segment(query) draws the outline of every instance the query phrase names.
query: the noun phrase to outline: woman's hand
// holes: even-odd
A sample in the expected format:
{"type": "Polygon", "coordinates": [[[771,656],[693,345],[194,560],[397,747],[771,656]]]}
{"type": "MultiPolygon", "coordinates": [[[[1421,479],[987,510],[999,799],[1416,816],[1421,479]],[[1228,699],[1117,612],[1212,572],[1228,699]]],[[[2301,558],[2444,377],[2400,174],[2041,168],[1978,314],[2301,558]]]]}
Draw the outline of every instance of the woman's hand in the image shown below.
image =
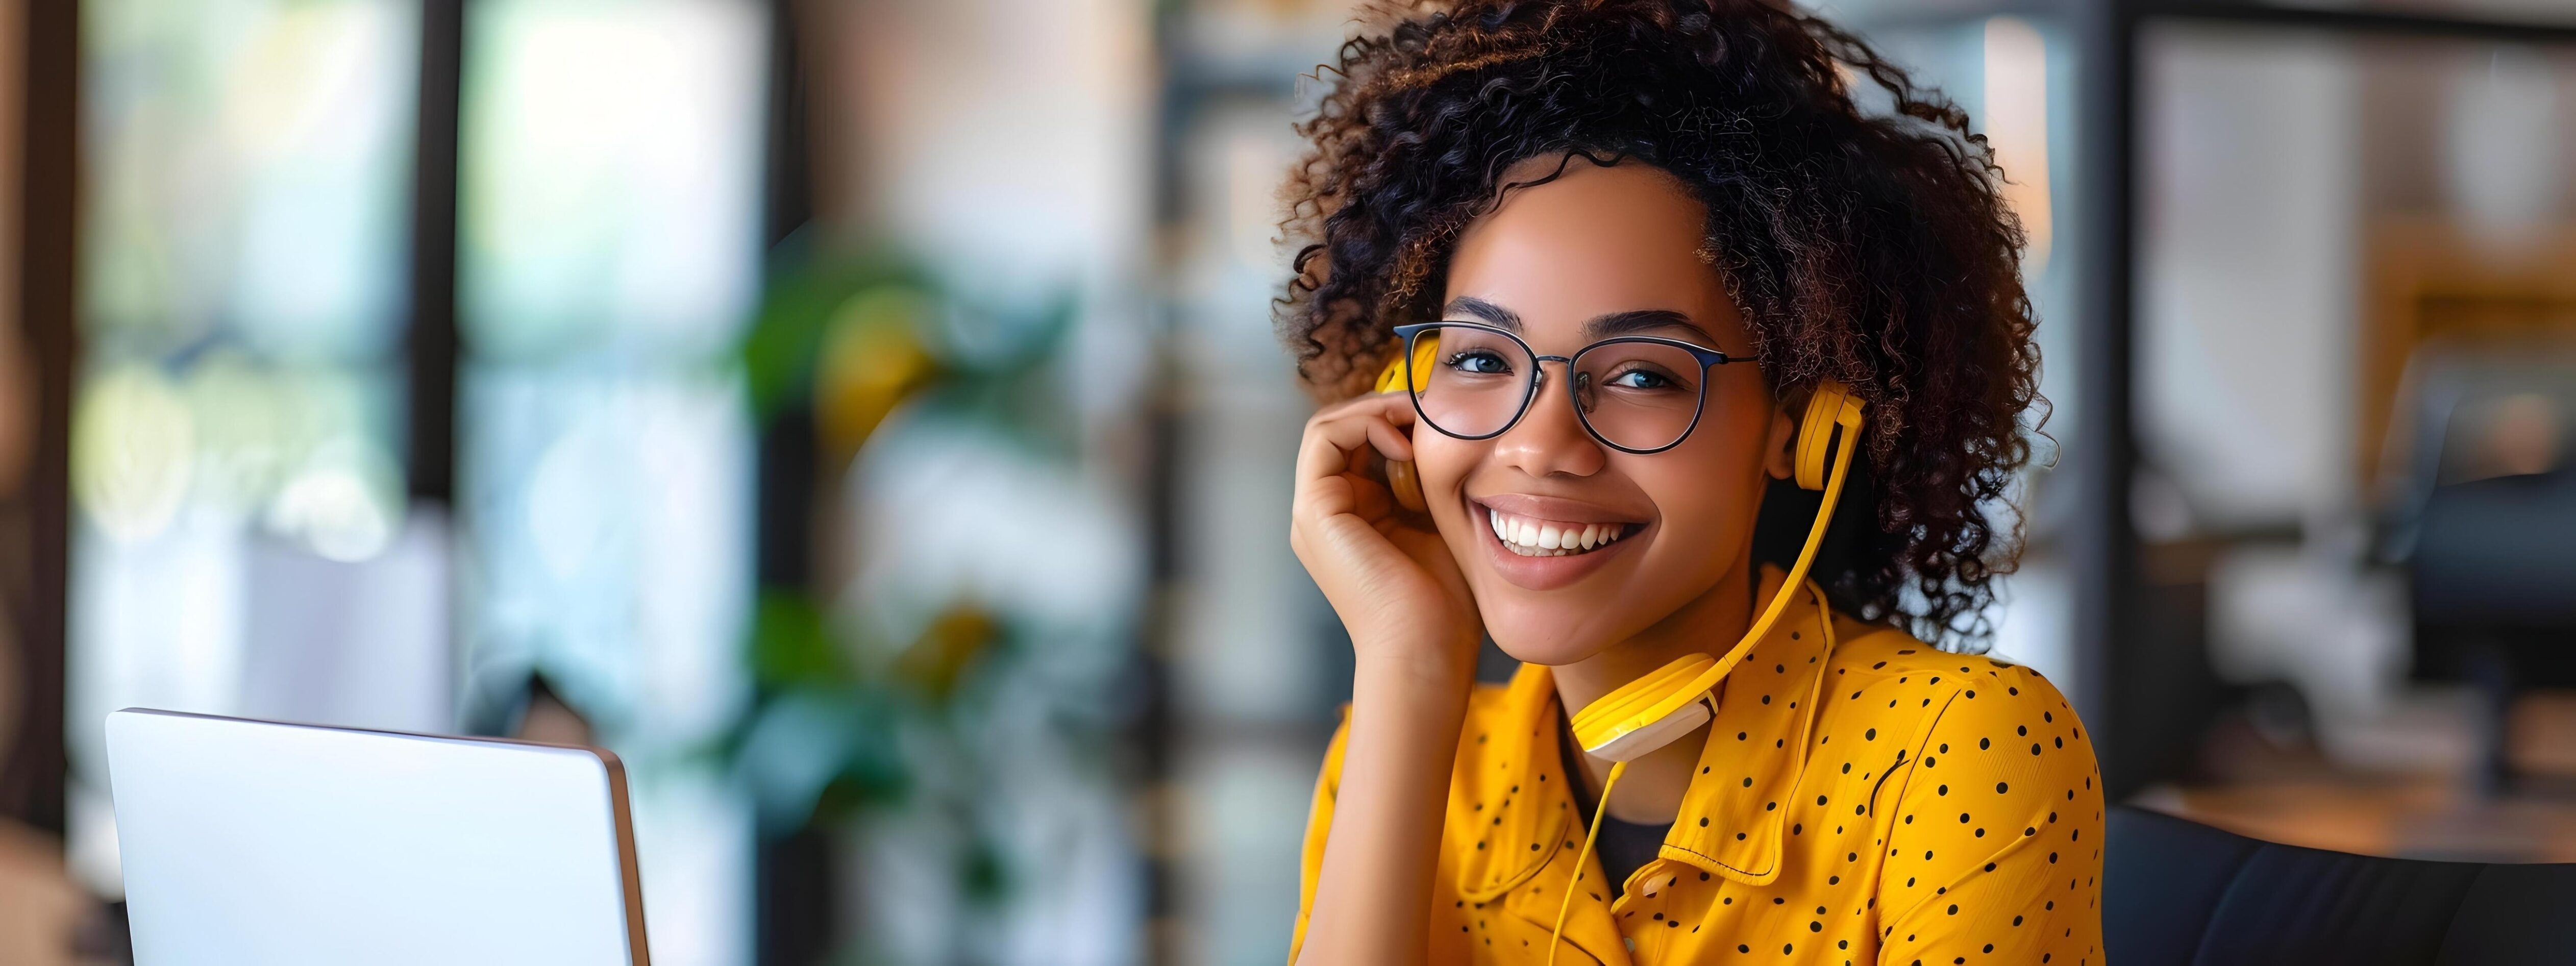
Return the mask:
{"type": "Polygon", "coordinates": [[[1417,417],[1405,393],[1380,393],[1345,401],[1319,411],[1306,425],[1297,462],[1290,545],[1344,623],[1363,664],[1383,660],[1420,670],[1457,675],[1462,687],[1483,634],[1472,597],[1450,551],[1426,517],[1401,509],[1376,466],[1377,459],[1411,461],[1414,456],[1408,430],[1417,417]]]}
{"type": "Polygon", "coordinates": [[[1424,959],[1429,907],[1450,777],[1471,688],[1481,628],[1471,596],[1450,550],[1426,520],[1401,510],[1374,461],[1414,458],[1407,429],[1416,419],[1405,393],[1367,396],[1328,407],[1308,421],[1298,460],[1290,539],[1292,547],[1350,632],[1357,658],[1336,794],[1313,892],[1299,964],[1408,964],[1424,959]]]}

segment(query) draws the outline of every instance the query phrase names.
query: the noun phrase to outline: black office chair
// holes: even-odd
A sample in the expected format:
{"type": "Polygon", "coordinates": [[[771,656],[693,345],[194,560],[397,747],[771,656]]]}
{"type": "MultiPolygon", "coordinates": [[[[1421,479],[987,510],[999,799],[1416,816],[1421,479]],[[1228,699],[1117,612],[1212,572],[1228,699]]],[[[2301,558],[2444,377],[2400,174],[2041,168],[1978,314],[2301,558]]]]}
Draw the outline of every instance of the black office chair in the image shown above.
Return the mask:
{"type": "Polygon", "coordinates": [[[2565,925],[2576,904],[2576,864],[2488,864],[2371,857],[2263,842],[2158,813],[2120,806],[2109,815],[2104,890],[2106,959],[2113,966],[2276,966],[2280,964],[2333,964],[2337,966],[2471,966],[2576,963],[2576,937],[2565,925]]]}
{"type": "Polygon", "coordinates": [[[2566,428],[2576,415],[2576,353],[2529,346],[2427,344],[2410,365],[2411,394],[2403,400],[2390,447],[2407,458],[2390,461],[2379,553],[2384,562],[2402,564],[2407,572],[2416,678],[2466,681],[2477,688],[2487,708],[2480,725],[2479,789],[2492,793],[2508,792],[2514,784],[2507,748],[2508,716],[2515,700],[2530,688],[2576,686],[2576,558],[2568,553],[2569,534],[2576,533],[2576,470],[2564,456],[2576,447],[2576,434],[2566,428]],[[2516,441],[2540,451],[2525,454],[2552,465],[2507,470],[2494,465],[2503,413],[2535,414],[2542,418],[2521,428],[2550,434],[2516,441]]]}

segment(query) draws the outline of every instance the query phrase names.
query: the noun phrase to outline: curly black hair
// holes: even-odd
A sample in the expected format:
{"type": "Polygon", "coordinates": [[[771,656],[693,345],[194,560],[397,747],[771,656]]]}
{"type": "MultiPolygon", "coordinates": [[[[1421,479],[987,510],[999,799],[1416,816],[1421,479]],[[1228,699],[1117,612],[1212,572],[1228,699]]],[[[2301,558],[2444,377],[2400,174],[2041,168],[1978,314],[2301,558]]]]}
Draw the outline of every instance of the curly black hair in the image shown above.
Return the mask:
{"type": "MultiPolygon", "coordinates": [[[[2003,174],[1963,111],[1841,28],[1768,0],[1416,0],[1377,4],[1320,75],[1335,77],[1316,114],[1297,128],[1312,146],[1287,179],[1285,234],[1300,247],[1278,320],[1309,389],[1326,400],[1358,394],[1396,350],[1390,325],[1438,317],[1449,255],[1463,228],[1498,202],[1504,170],[1530,157],[1582,155],[1603,163],[1633,159],[1673,173],[1707,208],[1704,256],[1721,272],[1751,331],[1763,372],[1777,398],[1794,399],[1821,377],[1845,382],[1869,405],[1864,449],[1813,574],[1837,609],[1956,649],[1982,649],[1993,580],[2012,569],[2020,547],[2019,519],[2002,501],[2032,449],[2021,420],[2039,405],[2034,319],[2017,265],[2024,232],[1998,191],[2003,174]],[[1863,78],[1887,96],[1875,111],[1854,101],[1863,78]]],[[[1796,553],[1818,496],[1775,483],[1755,529],[1756,556],[1783,564],[1796,553]]]]}

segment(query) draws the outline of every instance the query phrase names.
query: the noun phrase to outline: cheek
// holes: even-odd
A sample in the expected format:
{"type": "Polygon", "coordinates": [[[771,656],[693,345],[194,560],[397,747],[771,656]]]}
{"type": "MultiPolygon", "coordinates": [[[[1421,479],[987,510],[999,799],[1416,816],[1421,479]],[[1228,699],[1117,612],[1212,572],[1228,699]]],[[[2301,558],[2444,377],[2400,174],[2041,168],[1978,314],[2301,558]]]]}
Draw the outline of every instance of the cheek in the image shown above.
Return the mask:
{"type": "Polygon", "coordinates": [[[1413,436],[1416,471],[1433,517],[1444,531],[1466,523],[1459,498],[1465,480],[1479,463],[1490,444],[1483,441],[1462,441],[1417,424],[1413,436]]]}
{"type": "Polygon", "coordinates": [[[1711,540],[1721,539],[1732,526],[1749,523],[1754,508],[1748,500],[1759,492],[1752,478],[1760,474],[1757,461],[1739,457],[1722,460],[1709,460],[1687,468],[1658,466],[1635,477],[1656,503],[1664,536],[1678,543],[1705,548],[1711,540]]]}
{"type": "Polygon", "coordinates": [[[1627,472],[1657,505],[1666,541],[1678,551],[1695,554],[1717,551],[1716,556],[1731,558],[1735,543],[1748,535],[1765,479],[1763,437],[1758,431],[1767,427],[1767,420],[1731,419],[1704,423],[1683,446],[1661,454],[1636,458],[1627,472]]]}
{"type": "Polygon", "coordinates": [[[1455,496],[1464,480],[1482,458],[1490,443],[1486,441],[1463,441],[1424,427],[1417,423],[1412,436],[1416,469],[1427,494],[1436,492],[1455,496]]]}

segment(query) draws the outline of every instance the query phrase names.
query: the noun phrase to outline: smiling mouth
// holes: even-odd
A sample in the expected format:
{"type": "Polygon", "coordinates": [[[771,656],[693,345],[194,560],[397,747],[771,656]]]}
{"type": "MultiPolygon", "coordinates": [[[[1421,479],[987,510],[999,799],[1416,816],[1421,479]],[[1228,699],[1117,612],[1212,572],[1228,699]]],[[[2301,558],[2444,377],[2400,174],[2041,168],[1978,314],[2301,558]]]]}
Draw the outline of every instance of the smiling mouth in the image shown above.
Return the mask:
{"type": "Polygon", "coordinates": [[[1597,551],[1633,533],[1641,524],[1608,522],[1584,523],[1553,521],[1507,513],[1487,507],[1490,527],[1504,548],[1520,556],[1575,556],[1597,551]]]}

